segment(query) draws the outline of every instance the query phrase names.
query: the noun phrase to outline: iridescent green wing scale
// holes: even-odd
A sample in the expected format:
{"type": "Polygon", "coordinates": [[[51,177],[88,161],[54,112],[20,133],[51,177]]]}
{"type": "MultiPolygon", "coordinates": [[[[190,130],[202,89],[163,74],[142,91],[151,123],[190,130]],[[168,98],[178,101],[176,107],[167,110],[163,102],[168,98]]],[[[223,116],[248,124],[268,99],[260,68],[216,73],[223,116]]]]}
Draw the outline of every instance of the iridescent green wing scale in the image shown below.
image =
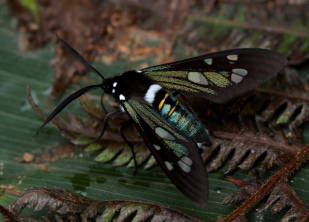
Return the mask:
{"type": "Polygon", "coordinates": [[[252,48],[248,49],[238,49],[230,50],[208,54],[188,59],[142,69],[141,71],[150,78],[157,82],[166,89],[187,93],[203,97],[217,103],[223,103],[235,97],[253,89],[267,82],[272,78],[286,65],[287,61],[285,56],[274,51],[265,49],[257,49],[252,48]]]}

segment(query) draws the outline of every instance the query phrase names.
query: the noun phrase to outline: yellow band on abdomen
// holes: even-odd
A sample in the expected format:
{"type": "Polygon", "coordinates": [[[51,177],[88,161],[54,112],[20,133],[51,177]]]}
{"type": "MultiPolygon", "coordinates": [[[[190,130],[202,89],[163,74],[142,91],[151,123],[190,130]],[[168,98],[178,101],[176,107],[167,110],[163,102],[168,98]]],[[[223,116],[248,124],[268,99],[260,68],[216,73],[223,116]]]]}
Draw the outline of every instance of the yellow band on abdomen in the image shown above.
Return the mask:
{"type": "Polygon", "coordinates": [[[158,107],[160,111],[161,110],[164,104],[166,99],[171,95],[167,93],[166,93],[164,98],[160,103],[158,107]]]}
{"type": "Polygon", "coordinates": [[[172,108],[168,114],[168,116],[171,116],[175,110],[177,106],[179,103],[179,101],[176,101],[176,103],[173,108],[172,108]]]}

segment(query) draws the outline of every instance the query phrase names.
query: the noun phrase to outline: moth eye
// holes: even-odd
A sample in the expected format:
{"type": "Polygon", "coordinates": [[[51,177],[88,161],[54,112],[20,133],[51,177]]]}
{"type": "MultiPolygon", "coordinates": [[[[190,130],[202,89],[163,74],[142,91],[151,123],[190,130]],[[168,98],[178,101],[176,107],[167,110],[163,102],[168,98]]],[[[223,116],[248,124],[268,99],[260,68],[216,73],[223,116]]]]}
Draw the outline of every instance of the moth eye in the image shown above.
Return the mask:
{"type": "Polygon", "coordinates": [[[189,72],[188,75],[188,79],[193,82],[196,83],[204,85],[208,85],[208,81],[207,80],[203,74],[198,72],[189,72]]]}
{"type": "Polygon", "coordinates": [[[236,54],[232,54],[234,55],[229,55],[228,54],[227,59],[234,61],[237,61],[238,59],[238,55],[236,54]]]}
{"type": "Polygon", "coordinates": [[[204,60],[205,63],[209,65],[212,65],[213,59],[212,58],[208,58],[204,60]]]}
{"type": "Polygon", "coordinates": [[[169,171],[173,170],[173,167],[171,163],[167,161],[164,162],[169,171]]]}
{"type": "Polygon", "coordinates": [[[163,139],[170,140],[175,140],[175,137],[170,133],[164,129],[160,127],[158,127],[155,129],[155,133],[160,137],[163,139]]]}

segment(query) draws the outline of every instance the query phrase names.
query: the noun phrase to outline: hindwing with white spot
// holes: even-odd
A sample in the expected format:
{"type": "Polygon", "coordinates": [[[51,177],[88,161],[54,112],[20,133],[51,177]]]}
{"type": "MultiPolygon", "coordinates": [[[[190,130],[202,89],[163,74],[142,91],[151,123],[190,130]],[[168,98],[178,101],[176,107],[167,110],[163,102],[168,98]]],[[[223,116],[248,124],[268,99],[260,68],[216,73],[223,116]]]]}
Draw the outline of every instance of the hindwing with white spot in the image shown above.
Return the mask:
{"type": "Polygon", "coordinates": [[[130,98],[126,100],[120,100],[120,104],[134,122],[135,125],[153,154],[159,164],[168,176],[181,192],[191,200],[201,206],[206,204],[208,196],[208,184],[207,173],[200,154],[198,146],[194,140],[181,132],[168,122],[148,104],[142,103],[134,99],[130,98]]]}
{"type": "Polygon", "coordinates": [[[286,57],[274,51],[265,49],[256,49],[237,49],[218,52],[204,55],[197,57],[166,64],[146,68],[141,71],[150,78],[154,80],[164,88],[181,92],[188,93],[203,97],[218,103],[223,103],[237,96],[253,89],[267,82],[278,73],[287,62],[286,57]]]}

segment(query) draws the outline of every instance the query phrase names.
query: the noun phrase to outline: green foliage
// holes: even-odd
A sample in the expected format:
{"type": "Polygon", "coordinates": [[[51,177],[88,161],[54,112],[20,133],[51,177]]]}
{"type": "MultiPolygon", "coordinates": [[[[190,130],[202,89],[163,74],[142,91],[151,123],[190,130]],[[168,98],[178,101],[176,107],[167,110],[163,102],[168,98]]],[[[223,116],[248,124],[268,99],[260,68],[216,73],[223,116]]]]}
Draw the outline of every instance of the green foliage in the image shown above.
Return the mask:
{"type": "Polygon", "coordinates": [[[40,18],[39,13],[39,6],[37,1],[35,0],[20,0],[20,3],[25,7],[30,10],[33,15],[35,19],[36,23],[39,23],[40,18]]]}

